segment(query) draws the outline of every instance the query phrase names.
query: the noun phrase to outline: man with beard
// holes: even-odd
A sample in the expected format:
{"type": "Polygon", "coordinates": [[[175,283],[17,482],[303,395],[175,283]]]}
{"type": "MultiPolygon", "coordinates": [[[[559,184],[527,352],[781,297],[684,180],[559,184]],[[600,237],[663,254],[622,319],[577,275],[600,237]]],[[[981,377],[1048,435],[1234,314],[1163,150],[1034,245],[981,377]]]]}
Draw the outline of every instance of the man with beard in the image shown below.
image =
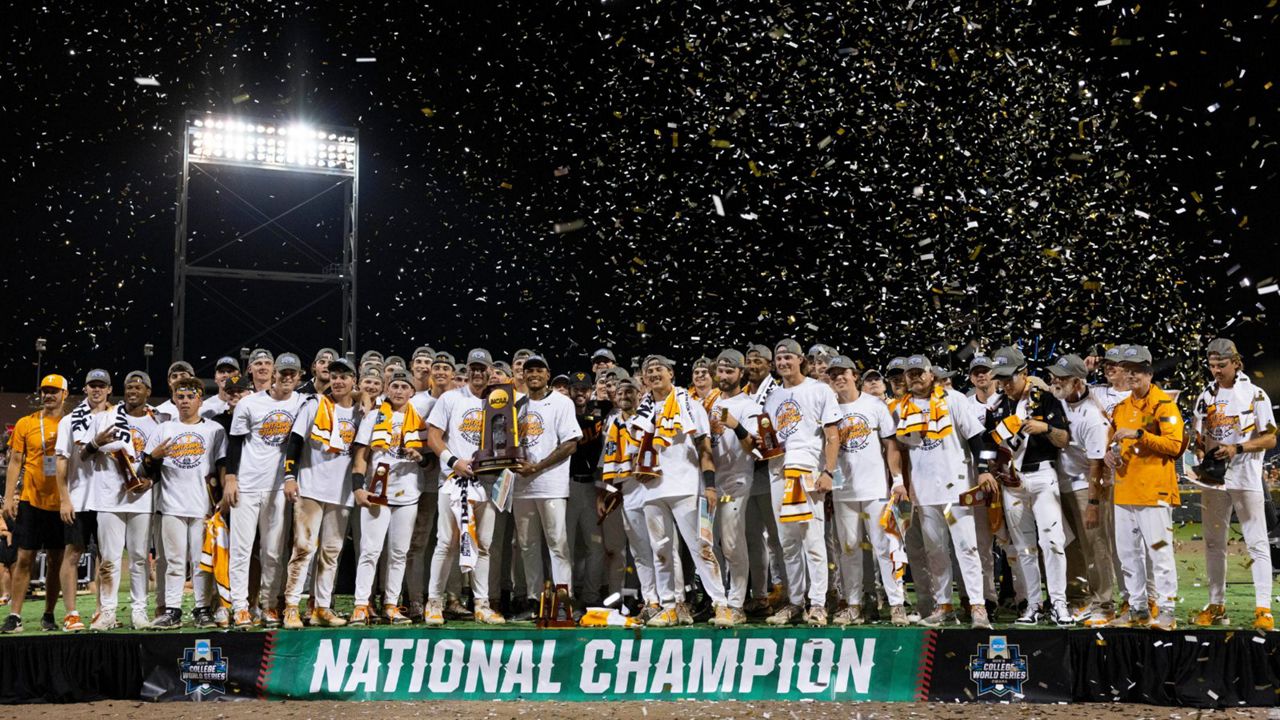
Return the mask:
{"type": "MultiPolygon", "coordinates": [[[[712,453],[716,467],[716,488],[720,498],[714,518],[716,535],[726,563],[729,577],[726,600],[729,610],[726,627],[746,624],[744,608],[750,575],[750,560],[746,535],[746,518],[754,476],[754,459],[751,453],[749,437],[757,431],[756,418],[762,409],[742,390],[745,358],[738,350],[726,349],[716,359],[716,386],[719,394],[711,410],[710,420],[712,453]]],[[[765,593],[765,584],[760,581],[758,589],[762,598],[765,593]]]]}

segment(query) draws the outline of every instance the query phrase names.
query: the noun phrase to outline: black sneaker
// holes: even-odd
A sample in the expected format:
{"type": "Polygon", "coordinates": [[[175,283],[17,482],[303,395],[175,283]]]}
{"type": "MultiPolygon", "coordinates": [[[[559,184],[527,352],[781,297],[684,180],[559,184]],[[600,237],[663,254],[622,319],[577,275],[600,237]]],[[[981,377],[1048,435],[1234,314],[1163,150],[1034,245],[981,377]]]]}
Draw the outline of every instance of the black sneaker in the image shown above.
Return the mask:
{"type": "Polygon", "coordinates": [[[56,632],[60,630],[60,628],[54,617],[53,613],[47,612],[41,616],[41,630],[48,632],[56,632]]]}
{"type": "Polygon", "coordinates": [[[23,632],[22,620],[19,614],[9,614],[4,622],[3,626],[0,626],[0,633],[7,634],[14,634],[23,632]]]}
{"type": "Polygon", "coordinates": [[[181,619],[181,610],[176,609],[167,609],[153,620],[150,627],[153,629],[173,629],[180,628],[182,624],[181,619]]]}
{"type": "Polygon", "coordinates": [[[200,608],[195,608],[192,613],[193,623],[196,628],[213,628],[217,627],[212,611],[208,608],[202,607],[200,608]]]}

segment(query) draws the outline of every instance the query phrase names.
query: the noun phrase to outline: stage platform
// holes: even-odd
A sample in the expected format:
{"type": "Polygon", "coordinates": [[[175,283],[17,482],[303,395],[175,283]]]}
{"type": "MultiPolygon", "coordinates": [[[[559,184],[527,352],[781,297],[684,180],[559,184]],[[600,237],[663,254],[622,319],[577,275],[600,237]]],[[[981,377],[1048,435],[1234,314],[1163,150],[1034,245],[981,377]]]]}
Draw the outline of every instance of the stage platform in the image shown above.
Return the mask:
{"type": "Polygon", "coordinates": [[[707,628],[538,630],[527,625],[493,629],[410,627],[258,632],[174,632],[61,635],[32,634],[0,638],[0,701],[11,703],[126,699],[164,701],[199,701],[241,699],[421,700],[440,699],[573,700],[646,699],[1007,702],[1118,702],[1215,707],[1276,705],[1280,678],[1280,634],[1200,629],[1164,633],[1147,630],[970,629],[751,627],[729,631],[707,628]]]}

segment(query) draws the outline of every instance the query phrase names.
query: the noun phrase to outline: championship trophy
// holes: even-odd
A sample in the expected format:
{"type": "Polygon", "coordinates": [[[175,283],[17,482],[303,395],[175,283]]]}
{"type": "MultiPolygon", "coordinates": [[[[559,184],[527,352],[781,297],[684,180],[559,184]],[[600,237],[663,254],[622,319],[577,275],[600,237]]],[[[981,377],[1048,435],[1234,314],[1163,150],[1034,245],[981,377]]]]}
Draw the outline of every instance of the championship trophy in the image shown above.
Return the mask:
{"type": "Polygon", "coordinates": [[[659,456],[658,451],[654,446],[654,432],[646,432],[642,437],[635,460],[634,476],[640,482],[645,483],[662,476],[662,472],[659,466],[659,456]]]}
{"type": "Polygon", "coordinates": [[[520,434],[514,386],[509,383],[492,385],[487,389],[483,415],[483,423],[480,436],[480,445],[474,457],[473,468],[476,474],[492,474],[514,468],[527,461],[527,451],[520,434]]]}
{"type": "Polygon", "coordinates": [[[551,628],[569,628],[576,627],[567,585],[559,584],[554,586],[554,591],[551,581],[547,581],[539,599],[539,613],[536,622],[536,627],[540,629],[551,628]]]}
{"type": "Polygon", "coordinates": [[[964,507],[987,506],[991,505],[993,498],[993,493],[982,487],[975,487],[960,493],[959,498],[959,504],[964,507]]]}
{"type": "Polygon", "coordinates": [[[388,496],[387,496],[390,467],[388,463],[378,463],[368,488],[368,501],[373,504],[385,506],[388,505],[388,496]]]}
{"type": "Polygon", "coordinates": [[[998,482],[1005,487],[1016,488],[1022,485],[1021,477],[1013,466],[1013,452],[1002,443],[996,447],[996,457],[989,463],[989,471],[998,482]]]}
{"type": "Polygon", "coordinates": [[[122,450],[111,451],[111,456],[123,478],[123,488],[128,493],[139,491],[145,482],[139,477],[134,467],[126,453],[122,450]]]}
{"type": "Polygon", "coordinates": [[[778,438],[775,427],[768,413],[762,413],[756,416],[758,426],[756,442],[757,449],[763,460],[771,460],[784,454],[784,449],[778,438]]]}

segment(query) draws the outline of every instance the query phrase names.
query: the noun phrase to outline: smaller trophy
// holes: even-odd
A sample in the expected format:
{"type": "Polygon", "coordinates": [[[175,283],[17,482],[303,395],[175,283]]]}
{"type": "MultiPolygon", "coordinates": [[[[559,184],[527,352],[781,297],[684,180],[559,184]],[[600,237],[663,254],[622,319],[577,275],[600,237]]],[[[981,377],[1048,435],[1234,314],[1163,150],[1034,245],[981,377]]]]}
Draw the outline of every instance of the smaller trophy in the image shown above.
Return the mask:
{"type": "Polygon", "coordinates": [[[135,468],[124,450],[111,451],[111,456],[123,478],[123,488],[128,493],[138,492],[144,484],[144,482],[137,473],[135,468]]]}
{"type": "Polygon", "coordinates": [[[572,602],[569,596],[567,585],[560,584],[553,586],[551,582],[547,580],[539,599],[539,614],[535,626],[540,629],[553,628],[571,628],[576,626],[572,611],[572,602]]]}
{"type": "Polygon", "coordinates": [[[647,432],[642,436],[635,459],[634,477],[643,484],[661,476],[662,472],[659,463],[659,454],[657,449],[654,445],[654,432],[647,432]]]}
{"type": "Polygon", "coordinates": [[[388,484],[390,469],[389,463],[378,463],[373,476],[368,487],[369,498],[368,499],[370,503],[384,506],[388,505],[388,484]]]}
{"type": "Polygon", "coordinates": [[[761,413],[756,416],[758,426],[756,442],[757,449],[763,460],[771,460],[784,454],[784,448],[779,439],[771,418],[767,413],[761,413]]]}

